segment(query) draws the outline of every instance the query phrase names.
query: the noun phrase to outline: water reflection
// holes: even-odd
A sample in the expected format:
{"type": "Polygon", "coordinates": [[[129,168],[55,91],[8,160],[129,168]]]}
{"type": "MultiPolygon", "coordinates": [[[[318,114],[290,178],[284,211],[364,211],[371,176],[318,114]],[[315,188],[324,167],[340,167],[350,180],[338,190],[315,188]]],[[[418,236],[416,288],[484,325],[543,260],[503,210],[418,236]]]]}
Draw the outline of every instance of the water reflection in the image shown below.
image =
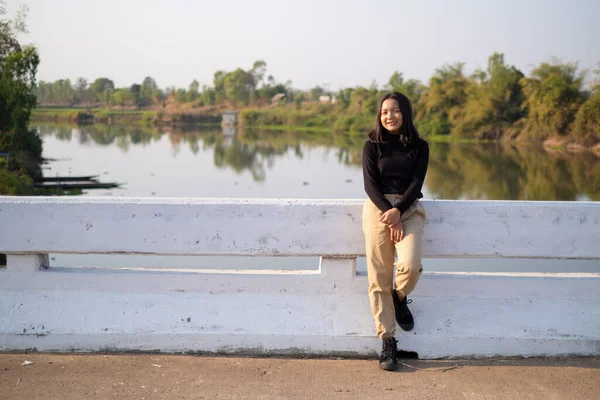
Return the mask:
{"type": "Polygon", "coordinates": [[[598,157],[590,153],[575,154],[556,152],[550,153],[535,147],[514,146],[494,144],[433,144],[427,181],[429,189],[435,198],[456,199],[532,200],[600,200],[600,165],[598,157]]]}
{"type": "MultiPolygon", "coordinates": [[[[426,188],[433,198],[458,199],[537,200],[600,200],[600,159],[592,153],[575,154],[559,152],[549,153],[540,148],[494,144],[462,144],[432,143],[430,165],[426,184],[426,188]]],[[[160,129],[139,125],[122,126],[97,124],[86,126],[73,126],[58,124],[45,124],[36,126],[42,136],[52,136],[62,141],[78,140],[81,145],[92,144],[103,146],[114,146],[127,153],[132,146],[143,146],[159,140],[166,134],[170,143],[172,155],[176,157],[186,145],[194,155],[200,152],[212,152],[214,166],[219,169],[231,169],[237,173],[248,171],[256,183],[267,180],[267,171],[274,168],[277,160],[291,155],[298,160],[304,160],[306,149],[317,146],[326,148],[335,155],[338,164],[360,166],[363,137],[345,137],[321,133],[299,132],[271,132],[255,130],[238,130],[234,128],[166,128],[160,129]]]]}

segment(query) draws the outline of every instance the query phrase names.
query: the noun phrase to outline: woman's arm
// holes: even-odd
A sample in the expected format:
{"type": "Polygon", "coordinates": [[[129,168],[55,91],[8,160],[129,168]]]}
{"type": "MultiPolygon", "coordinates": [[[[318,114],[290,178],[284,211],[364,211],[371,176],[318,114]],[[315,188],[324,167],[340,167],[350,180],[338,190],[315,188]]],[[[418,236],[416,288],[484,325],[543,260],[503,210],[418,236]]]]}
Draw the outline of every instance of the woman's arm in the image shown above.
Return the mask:
{"type": "Polygon", "coordinates": [[[394,208],[396,208],[403,214],[417,199],[422,189],[428,167],[429,157],[429,147],[426,141],[422,140],[419,147],[419,151],[417,163],[411,182],[409,186],[398,203],[394,204],[394,208]]]}
{"type": "Polygon", "coordinates": [[[377,154],[374,143],[367,141],[363,148],[363,169],[364,187],[367,194],[371,201],[384,213],[393,207],[391,203],[387,200],[382,192],[377,179],[379,175],[379,171],[377,165],[377,154]]]}

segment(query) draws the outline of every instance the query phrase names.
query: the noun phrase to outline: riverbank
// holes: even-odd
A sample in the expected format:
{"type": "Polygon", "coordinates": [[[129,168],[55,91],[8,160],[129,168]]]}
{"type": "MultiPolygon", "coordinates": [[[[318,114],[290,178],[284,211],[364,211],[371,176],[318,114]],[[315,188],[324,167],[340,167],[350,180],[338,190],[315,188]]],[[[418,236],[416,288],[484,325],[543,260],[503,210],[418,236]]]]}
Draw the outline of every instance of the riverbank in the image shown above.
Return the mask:
{"type": "MultiPolygon", "coordinates": [[[[316,132],[326,132],[331,134],[352,137],[362,137],[373,127],[374,119],[372,113],[357,112],[349,114],[341,112],[336,113],[335,105],[319,104],[314,104],[307,107],[293,108],[244,109],[239,112],[239,125],[245,127],[272,130],[302,130],[316,132]]],[[[462,135],[444,134],[431,135],[417,120],[416,124],[422,136],[430,142],[443,143],[495,143],[539,145],[550,151],[566,151],[573,152],[590,151],[600,156],[600,144],[569,135],[558,135],[547,138],[540,138],[529,136],[522,122],[500,129],[500,133],[495,133],[494,135],[477,132],[462,135]]]]}
{"type": "MultiPolygon", "coordinates": [[[[238,110],[238,127],[242,129],[295,132],[309,132],[313,134],[343,136],[353,138],[363,137],[373,124],[373,116],[359,111],[351,114],[337,113],[334,104],[309,104],[297,107],[249,108],[238,110]]],[[[63,108],[41,107],[34,110],[31,118],[32,122],[43,122],[72,123],[84,125],[97,123],[111,125],[170,126],[190,126],[201,125],[217,127],[221,125],[224,108],[208,107],[199,110],[185,109],[124,110],[97,108],[86,109],[80,108],[63,108]]],[[[558,135],[548,138],[530,138],[525,132],[523,126],[519,125],[506,128],[504,133],[498,134],[496,139],[474,134],[470,136],[442,135],[429,135],[421,129],[421,133],[429,142],[446,143],[532,143],[543,146],[547,151],[590,152],[600,155],[600,143],[587,142],[575,137],[558,135]]]]}
{"type": "Polygon", "coordinates": [[[31,122],[65,122],[81,124],[89,124],[96,123],[113,124],[117,123],[124,124],[162,125],[183,124],[212,124],[219,125],[221,122],[221,115],[215,111],[208,113],[198,113],[170,112],[163,110],[122,110],[98,108],[48,108],[43,107],[33,110],[31,117],[31,122]]]}
{"type": "Polygon", "coordinates": [[[584,152],[589,151],[599,156],[600,156],[600,142],[594,145],[590,145],[586,146],[576,142],[571,141],[567,139],[555,138],[550,138],[545,140],[542,144],[545,150],[549,152],[560,152],[565,151],[573,153],[584,152]]]}

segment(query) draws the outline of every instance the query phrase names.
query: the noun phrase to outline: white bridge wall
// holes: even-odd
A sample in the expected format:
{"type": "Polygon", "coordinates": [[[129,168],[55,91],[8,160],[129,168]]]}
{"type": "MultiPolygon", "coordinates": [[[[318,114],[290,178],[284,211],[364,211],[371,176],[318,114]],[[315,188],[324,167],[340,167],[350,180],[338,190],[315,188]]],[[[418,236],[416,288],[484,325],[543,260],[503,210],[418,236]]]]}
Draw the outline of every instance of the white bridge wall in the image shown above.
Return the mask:
{"type": "MultiPolygon", "coordinates": [[[[355,257],[362,254],[361,201],[182,199],[86,199],[0,197],[0,252],[8,254],[8,268],[0,270],[0,350],[35,349],[42,351],[141,350],[145,351],[274,354],[374,355],[380,348],[369,309],[366,277],[355,273],[355,257]],[[93,253],[219,255],[322,255],[319,271],[126,271],[67,268],[46,268],[48,253],[93,253]]],[[[421,358],[516,356],[600,355],[600,274],[508,274],[502,273],[425,273],[413,295],[414,332],[397,331],[400,348],[417,352],[421,358]]],[[[423,201],[428,214],[426,244],[426,256],[470,256],[600,258],[600,203],[423,201]]]]}

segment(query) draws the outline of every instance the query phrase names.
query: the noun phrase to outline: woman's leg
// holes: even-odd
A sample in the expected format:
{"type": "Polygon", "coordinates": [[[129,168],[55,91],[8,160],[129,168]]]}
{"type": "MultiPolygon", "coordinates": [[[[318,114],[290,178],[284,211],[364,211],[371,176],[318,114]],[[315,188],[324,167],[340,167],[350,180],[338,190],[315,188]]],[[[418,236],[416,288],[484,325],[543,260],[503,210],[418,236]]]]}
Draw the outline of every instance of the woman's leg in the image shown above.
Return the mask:
{"type": "Polygon", "coordinates": [[[396,285],[396,291],[400,300],[406,298],[414,289],[422,272],[422,254],[424,230],[424,210],[422,206],[419,202],[415,210],[407,219],[403,221],[404,227],[404,239],[395,245],[397,254],[396,271],[395,281],[396,285]]]}
{"type": "Polygon", "coordinates": [[[369,287],[368,291],[372,312],[376,327],[377,335],[382,339],[392,338],[395,333],[395,315],[392,294],[393,286],[394,244],[391,240],[389,228],[378,220],[383,213],[368,199],[363,207],[363,232],[365,237],[367,266],[369,287]]]}
{"type": "Polygon", "coordinates": [[[396,290],[393,297],[395,313],[395,317],[398,324],[404,331],[411,331],[414,327],[414,318],[408,307],[408,302],[407,297],[415,287],[422,272],[422,248],[424,228],[424,209],[419,205],[420,210],[416,207],[412,207],[410,211],[413,212],[403,221],[404,227],[404,237],[402,241],[396,244],[397,259],[396,266],[396,290]]]}

